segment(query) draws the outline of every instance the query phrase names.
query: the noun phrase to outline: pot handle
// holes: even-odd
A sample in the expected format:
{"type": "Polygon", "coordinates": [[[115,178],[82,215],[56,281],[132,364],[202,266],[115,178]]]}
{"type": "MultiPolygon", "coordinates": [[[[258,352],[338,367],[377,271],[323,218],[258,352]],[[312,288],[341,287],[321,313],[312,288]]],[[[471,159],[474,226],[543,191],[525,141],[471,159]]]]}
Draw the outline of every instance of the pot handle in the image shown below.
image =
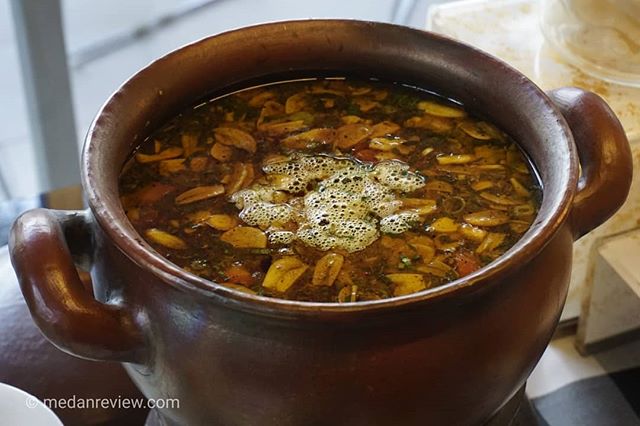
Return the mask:
{"type": "Polygon", "coordinates": [[[615,213],[626,200],[631,185],[632,173],[632,158],[628,141],[624,129],[614,113],[602,98],[595,94],[578,88],[568,87],[551,91],[549,95],[553,102],[557,105],[571,129],[577,149],[581,168],[581,173],[570,216],[570,220],[575,240],[599,226],[615,213]]]}
{"type": "Polygon", "coordinates": [[[90,292],[85,289],[75,267],[72,252],[77,256],[91,256],[91,234],[88,212],[33,209],[19,216],[12,226],[9,243],[10,256],[23,294],[33,319],[47,339],[60,349],[73,355],[88,359],[140,363],[144,360],[144,337],[141,326],[130,311],[121,306],[101,303],[95,300],[90,292]]]}

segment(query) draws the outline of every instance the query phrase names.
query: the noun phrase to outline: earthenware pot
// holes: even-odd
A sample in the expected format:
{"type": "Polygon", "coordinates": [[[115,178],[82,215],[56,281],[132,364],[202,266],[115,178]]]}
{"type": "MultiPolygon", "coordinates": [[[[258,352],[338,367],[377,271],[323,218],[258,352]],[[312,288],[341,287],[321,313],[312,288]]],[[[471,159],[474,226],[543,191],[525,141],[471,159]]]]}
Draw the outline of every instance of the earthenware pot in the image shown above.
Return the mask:
{"type": "Polygon", "coordinates": [[[167,424],[204,425],[400,425],[468,425],[486,423],[523,384],[551,338],[565,300],[570,273],[573,241],[605,221],[625,200],[631,180],[631,157],[625,134],[614,114],[598,96],[571,87],[546,94],[511,67],[473,48],[434,34],[388,24],[334,20],[312,20],[269,24],[232,31],[193,43],[156,61],[130,79],[106,102],[88,133],[82,159],[83,182],[90,209],[85,212],[35,210],[22,215],[12,227],[11,257],[32,315],[44,334],[60,349],[84,358],[124,362],[130,376],[148,398],[179,398],[179,407],[158,409],[167,424]],[[402,82],[429,89],[459,101],[505,129],[524,148],[539,173],[544,195],[539,215],[525,236],[501,258],[468,276],[444,286],[394,299],[340,305],[296,302],[253,296],[201,279],[168,262],[141,239],[127,219],[119,203],[117,181],[122,166],[134,147],[169,117],[200,98],[252,84],[285,78],[320,75],[355,75],[402,82]],[[92,267],[95,297],[83,289],[73,263],[92,267]]]}

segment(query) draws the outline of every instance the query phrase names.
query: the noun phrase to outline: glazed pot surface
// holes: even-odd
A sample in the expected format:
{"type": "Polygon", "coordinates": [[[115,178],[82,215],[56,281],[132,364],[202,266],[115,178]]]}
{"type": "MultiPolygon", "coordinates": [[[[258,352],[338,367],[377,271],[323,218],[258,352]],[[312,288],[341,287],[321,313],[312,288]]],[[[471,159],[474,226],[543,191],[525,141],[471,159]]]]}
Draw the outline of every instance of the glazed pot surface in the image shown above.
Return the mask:
{"type": "Polygon", "coordinates": [[[167,422],[178,424],[425,424],[483,424],[522,386],[550,339],[564,303],[571,267],[572,241],[602,223],[624,202],[630,184],[631,164],[628,144],[618,120],[598,96],[575,89],[561,89],[547,96],[523,76],[497,60],[467,46],[433,34],[386,24],[332,20],[275,23],[238,30],[196,42],[155,62],[128,81],[103,107],[88,136],[83,157],[84,185],[92,212],[84,214],[36,210],[21,217],[14,226],[11,245],[13,262],[33,316],[44,334],[62,349],[82,357],[125,362],[128,373],[148,398],[179,398],[181,407],[159,410],[167,422]],[[432,90],[483,114],[510,134],[530,157],[540,175],[544,193],[539,215],[526,235],[500,259],[465,278],[435,289],[399,298],[342,305],[287,301],[248,295],[189,274],[158,255],[137,235],[120,206],[117,185],[120,169],[134,148],[165,120],[202,97],[265,81],[319,75],[353,75],[401,82],[432,90]],[[82,290],[70,254],[79,261],[82,254],[92,257],[95,299],[82,290]],[[29,265],[27,259],[35,253],[47,253],[40,265],[29,265]]]}

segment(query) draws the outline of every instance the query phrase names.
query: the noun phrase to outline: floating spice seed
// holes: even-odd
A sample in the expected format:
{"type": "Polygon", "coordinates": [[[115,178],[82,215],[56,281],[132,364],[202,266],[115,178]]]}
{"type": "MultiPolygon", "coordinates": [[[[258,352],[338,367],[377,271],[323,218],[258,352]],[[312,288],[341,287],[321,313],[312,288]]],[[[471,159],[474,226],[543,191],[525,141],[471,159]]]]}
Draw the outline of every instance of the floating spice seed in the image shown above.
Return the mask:
{"type": "Polygon", "coordinates": [[[332,144],[335,138],[336,130],[329,128],[318,128],[307,131],[286,137],[282,141],[283,146],[290,149],[309,149],[314,147],[314,145],[325,145],[332,144]]]}
{"type": "Polygon", "coordinates": [[[312,279],[312,284],[320,286],[331,286],[334,282],[339,274],[344,262],[344,257],[337,253],[329,253],[321,258],[316,264],[312,279]]]}
{"type": "Polygon", "coordinates": [[[403,208],[411,209],[415,211],[420,215],[424,215],[432,213],[437,210],[437,204],[435,200],[429,199],[411,198],[401,199],[403,208]]]}
{"type": "Polygon", "coordinates": [[[484,181],[479,181],[475,182],[470,185],[473,190],[476,191],[482,191],[493,187],[494,185],[492,181],[486,180],[482,180],[484,181]]]}
{"type": "Polygon", "coordinates": [[[143,164],[148,163],[156,162],[169,159],[175,158],[181,156],[183,153],[183,149],[178,147],[172,147],[164,150],[156,154],[149,154],[137,153],[135,156],[136,161],[143,164]]]}
{"type": "Polygon", "coordinates": [[[435,247],[440,251],[449,253],[454,251],[460,246],[464,244],[464,241],[458,239],[454,239],[450,238],[449,234],[440,234],[434,238],[435,247]]]}
{"type": "Polygon", "coordinates": [[[263,106],[266,102],[276,98],[275,92],[268,91],[264,91],[259,93],[254,96],[248,101],[248,105],[253,108],[258,108],[263,106]]]}
{"type": "Polygon", "coordinates": [[[376,101],[381,101],[386,99],[388,95],[388,91],[386,90],[374,90],[373,92],[372,90],[372,95],[373,99],[378,100],[376,101]]]}
{"type": "Polygon", "coordinates": [[[476,227],[467,223],[460,225],[459,231],[464,237],[476,242],[480,242],[486,237],[487,233],[485,230],[476,227]]]}
{"type": "Polygon", "coordinates": [[[201,210],[191,213],[187,214],[186,217],[188,221],[189,222],[195,224],[199,224],[203,222],[209,218],[213,214],[211,211],[205,210],[201,210]]]}
{"type": "Polygon", "coordinates": [[[500,171],[504,171],[505,167],[499,164],[480,164],[482,165],[477,165],[471,166],[476,170],[487,171],[491,171],[495,172],[500,171]]]}
{"type": "Polygon", "coordinates": [[[480,140],[489,140],[493,138],[491,130],[486,123],[480,122],[465,121],[459,125],[460,129],[465,133],[475,139],[480,140]]]}
{"type": "Polygon", "coordinates": [[[370,136],[371,138],[388,136],[399,131],[401,126],[393,122],[385,120],[372,126],[370,136]]]}
{"type": "Polygon", "coordinates": [[[514,216],[519,217],[530,216],[534,214],[535,213],[535,209],[533,205],[531,204],[523,204],[521,205],[514,206],[512,210],[514,215],[514,216]]]}
{"type": "Polygon", "coordinates": [[[414,244],[412,245],[420,257],[421,261],[424,263],[428,263],[434,258],[435,254],[435,248],[432,246],[425,245],[421,244],[414,244]]]}
{"type": "Polygon", "coordinates": [[[402,155],[407,155],[411,153],[415,148],[405,145],[406,141],[402,139],[392,138],[387,138],[377,137],[372,139],[369,143],[369,148],[380,151],[389,152],[396,152],[402,155]]]}
{"type": "Polygon", "coordinates": [[[182,250],[187,249],[187,245],[182,239],[164,231],[160,230],[156,228],[152,228],[145,231],[145,236],[150,240],[155,243],[171,249],[182,250]]]}
{"type": "Polygon", "coordinates": [[[498,226],[509,222],[509,218],[508,214],[500,211],[494,210],[484,210],[471,213],[463,216],[463,219],[468,223],[472,225],[486,227],[498,226]]]}
{"type": "Polygon", "coordinates": [[[333,108],[335,105],[335,99],[331,98],[324,98],[322,99],[323,103],[323,106],[328,109],[331,108],[333,108]]]}
{"type": "Polygon", "coordinates": [[[214,214],[205,219],[204,222],[211,227],[217,230],[224,231],[229,230],[233,228],[238,224],[238,220],[234,217],[229,215],[221,214],[214,214]]]}
{"type": "Polygon", "coordinates": [[[202,186],[193,188],[182,193],[175,198],[175,203],[178,205],[182,205],[204,200],[210,198],[223,194],[225,191],[223,185],[213,185],[211,186],[202,186]]]}
{"type": "Polygon", "coordinates": [[[357,301],[357,297],[358,287],[357,285],[352,285],[351,287],[350,302],[353,303],[357,301]]]}
{"type": "Polygon", "coordinates": [[[463,211],[466,205],[466,200],[459,196],[452,196],[442,200],[442,208],[446,213],[453,214],[457,214],[463,211]]]}
{"type": "Polygon", "coordinates": [[[208,162],[208,158],[206,157],[195,157],[191,159],[190,164],[190,169],[195,172],[201,172],[205,170],[207,166],[208,162]]]}
{"type": "Polygon", "coordinates": [[[441,165],[458,164],[466,164],[475,161],[475,156],[467,154],[463,154],[457,155],[451,154],[453,155],[443,155],[436,157],[437,162],[441,165]]]}
{"type": "Polygon", "coordinates": [[[186,133],[181,136],[181,144],[183,148],[185,157],[188,157],[197,150],[198,140],[197,136],[191,133],[186,133]]]}
{"type": "Polygon", "coordinates": [[[421,155],[423,156],[427,156],[428,155],[435,150],[431,147],[427,147],[421,151],[421,155]]]}
{"type": "Polygon", "coordinates": [[[530,197],[530,191],[525,188],[515,177],[511,177],[513,178],[510,178],[510,182],[516,194],[522,197],[530,197]]]}
{"type": "Polygon", "coordinates": [[[459,226],[452,218],[446,217],[439,218],[429,225],[429,230],[440,233],[452,233],[457,231],[459,226]]]}
{"type": "Polygon", "coordinates": [[[315,86],[311,88],[310,93],[315,94],[329,94],[339,96],[345,96],[345,94],[343,91],[325,88],[320,86],[315,86]]]}
{"type": "Polygon", "coordinates": [[[426,289],[427,285],[422,274],[411,274],[398,273],[394,274],[387,274],[386,278],[390,280],[394,285],[394,296],[400,296],[410,294],[426,289]]]}
{"type": "Polygon", "coordinates": [[[435,116],[447,118],[457,118],[464,117],[467,115],[463,109],[455,107],[443,105],[442,104],[430,101],[422,101],[417,104],[417,108],[428,114],[435,116]]]}
{"type": "Polygon", "coordinates": [[[272,136],[279,136],[297,131],[302,129],[306,127],[304,120],[296,120],[292,121],[277,123],[262,124],[259,128],[262,131],[267,133],[272,136]]]}
{"type": "Polygon", "coordinates": [[[182,158],[181,159],[177,159],[163,160],[159,162],[159,166],[158,171],[160,175],[164,176],[168,176],[171,174],[180,172],[186,170],[184,163],[186,159],[182,158]]]}
{"type": "Polygon", "coordinates": [[[357,301],[357,297],[358,285],[347,285],[340,290],[337,298],[339,303],[343,303],[350,302],[352,303],[357,301]]]}
{"type": "Polygon", "coordinates": [[[277,102],[271,101],[267,101],[262,108],[260,114],[256,123],[258,128],[260,129],[266,119],[270,117],[284,114],[284,106],[277,102]]]}
{"type": "Polygon", "coordinates": [[[225,269],[224,274],[228,279],[231,283],[240,284],[244,286],[251,286],[254,282],[254,278],[250,272],[244,267],[238,264],[233,264],[225,269]]]}
{"type": "Polygon", "coordinates": [[[122,203],[125,208],[133,206],[148,205],[155,203],[159,201],[174,190],[175,190],[175,186],[156,182],[154,182],[145,186],[133,193],[122,197],[122,203]]]}
{"type": "Polygon", "coordinates": [[[482,198],[495,204],[505,206],[512,206],[517,205],[522,203],[519,201],[513,200],[507,197],[502,196],[498,196],[486,191],[484,191],[479,194],[481,198],[482,198]]]}
{"type": "Polygon", "coordinates": [[[258,228],[243,226],[238,226],[225,232],[220,237],[221,240],[230,244],[237,248],[266,248],[267,244],[267,237],[265,233],[258,228]]]}
{"type": "Polygon", "coordinates": [[[424,116],[418,117],[413,117],[408,119],[404,123],[406,127],[421,128],[427,129],[437,133],[446,133],[450,131],[454,128],[454,123],[452,119],[446,118],[425,114],[424,116]]]}
{"type": "Polygon", "coordinates": [[[262,286],[276,291],[282,293],[286,292],[304,273],[309,268],[306,264],[296,257],[292,256],[287,256],[277,260],[271,264],[263,281],[262,286]]]}
{"type": "Polygon", "coordinates": [[[212,147],[210,151],[210,155],[215,159],[219,161],[224,162],[229,161],[232,157],[233,153],[233,149],[231,147],[218,142],[216,142],[212,147]]]}
{"type": "Polygon", "coordinates": [[[426,265],[420,265],[415,268],[420,272],[427,273],[442,278],[446,277],[449,272],[453,269],[439,259],[435,258],[430,262],[426,265]]]}
{"type": "Polygon", "coordinates": [[[347,124],[353,124],[360,123],[364,121],[361,117],[353,115],[347,115],[340,117],[341,121],[346,125],[347,124]]]}
{"type": "Polygon", "coordinates": [[[361,96],[371,92],[372,89],[369,87],[349,87],[352,96],[361,96]]]}
{"type": "Polygon", "coordinates": [[[455,190],[454,189],[452,185],[446,182],[438,180],[429,180],[425,185],[425,189],[427,190],[446,193],[451,193],[455,190]]]}
{"type": "Polygon", "coordinates": [[[434,258],[435,254],[435,250],[433,241],[429,237],[425,236],[417,236],[409,239],[409,243],[411,247],[413,247],[420,257],[420,261],[426,264],[430,262],[434,258]]]}
{"type": "Polygon", "coordinates": [[[358,105],[359,109],[363,112],[367,112],[380,106],[380,102],[374,101],[367,99],[361,98],[359,99],[354,99],[353,102],[354,104],[358,105]]]}
{"type": "Polygon", "coordinates": [[[239,190],[244,188],[250,184],[253,180],[254,176],[254,171],[253,167],[251,163],[234,163],[232,174],[229,177],[226,187],[227,194],[232,195],[239,190]]]}
{"type": "Polygon", "coordinates": [[[347,124],[342,126],[337,129],[336,140],[336,144],[338,147],[343,149],[350,148],[368,138],[372,131],[370,126],[363,124],[355,123],[357,124],[347,124]]]}
{"type": "Polygon", "coordinates": [[[304,109],[307,103],[306,100],[307,94],[304,92],[300,92],[288,97],[285,103],[285,114],[291,114],[295,113],[304,109]]]}
{"type": "Polygon", "coordinates": [[[476,253],[481,254],[485,252],[490,251],[496,248],[503,243],[506,237],[506,234],[500,233],[488,233],[485,238],[476,250],[476,253]]]}
{"type": "Polygon", "coordinates": [[[531,226],[530,222],[519,220],[514,220],[510,222],[510,229],[514,232],[520,234],[524,233],[531,226]]]}
{"type": "Polygon", "coordinates": [[[241,149],[250,153],[255,153],[257,147],[256,142],[252,135],[242,130],[230,127],[219,127],[215,129],[214,133],[216,141],[224,145],[231,146],[241,149]]]}

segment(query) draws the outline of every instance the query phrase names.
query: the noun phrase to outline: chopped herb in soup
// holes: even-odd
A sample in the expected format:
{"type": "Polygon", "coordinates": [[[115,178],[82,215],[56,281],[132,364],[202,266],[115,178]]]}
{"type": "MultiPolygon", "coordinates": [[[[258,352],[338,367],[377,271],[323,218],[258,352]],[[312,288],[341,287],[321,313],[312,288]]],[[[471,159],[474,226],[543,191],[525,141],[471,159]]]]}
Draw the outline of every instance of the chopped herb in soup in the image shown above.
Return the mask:
{"type": "Polygon", "coordinates": [[[461,106],[416,89],[370,81],[329,79],[288,82],[248,89],[198,105],[173,118],[143,143],[124,167],[120,180],[121,201],[130,221],[148,243],[169,260],[192,273],[240,291],[281,298],[320,302],[356,302],[412,294],[466,276],[504,254],[529,227],[537,213],[539,190],[526,161],[516,144],[495,126],[468,113],[461,106]]]}

